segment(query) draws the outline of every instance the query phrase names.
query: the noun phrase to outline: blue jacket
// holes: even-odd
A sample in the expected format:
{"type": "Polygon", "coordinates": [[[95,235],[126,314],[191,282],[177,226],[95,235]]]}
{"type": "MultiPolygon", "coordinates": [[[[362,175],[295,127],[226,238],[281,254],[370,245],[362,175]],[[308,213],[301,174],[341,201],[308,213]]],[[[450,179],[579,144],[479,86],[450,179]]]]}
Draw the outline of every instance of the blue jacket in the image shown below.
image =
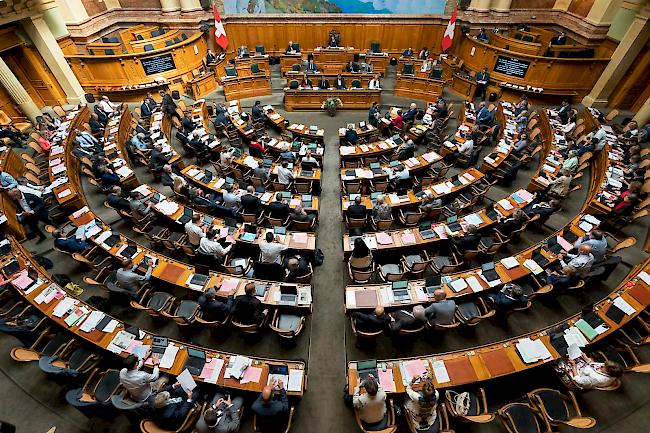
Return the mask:
{"type": "Polygon", "coordinates": [[[492,114],[488,109],[487,107],[482,107],[477,114],[477,122],[481,124],[488,124],[492,122],[492,114]]]}

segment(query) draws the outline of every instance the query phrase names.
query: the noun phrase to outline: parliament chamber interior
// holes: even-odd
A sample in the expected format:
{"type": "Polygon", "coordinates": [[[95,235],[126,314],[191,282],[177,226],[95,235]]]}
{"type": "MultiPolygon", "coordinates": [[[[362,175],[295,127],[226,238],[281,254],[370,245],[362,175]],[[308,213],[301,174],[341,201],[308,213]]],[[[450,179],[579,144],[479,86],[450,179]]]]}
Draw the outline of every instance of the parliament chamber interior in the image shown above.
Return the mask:
{"type": "Polygon", "coordinates": [[[650,3],[646,0],[295,0],[0,0],[0,433],[165,432],[220,433],[344,432],[479,433],[593,432],[620,433],[650,431],[650,230],[650,3]]]}

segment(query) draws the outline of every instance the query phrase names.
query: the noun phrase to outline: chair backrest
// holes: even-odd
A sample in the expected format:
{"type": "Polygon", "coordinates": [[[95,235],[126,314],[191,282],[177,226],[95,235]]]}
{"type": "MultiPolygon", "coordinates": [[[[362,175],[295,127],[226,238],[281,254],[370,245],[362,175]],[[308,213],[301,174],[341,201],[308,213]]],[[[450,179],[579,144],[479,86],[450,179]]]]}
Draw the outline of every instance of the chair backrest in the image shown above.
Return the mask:
{"type": "Polygon", "coordinates": [[[406,63],[403,68],[402,70],[402,74],[409,75],[413,75],[414,71],[414,68],[413,63],[406,63]]]}
{"type": "Polygon", "coordinates": [[[289,88],[292,89],[298,89],[299,85],[299,82],[296,80],[291,80],[289,83],[289,88]]]}
{"type": "Polygon", "coordinates": [[[153,45],[151,44],[147,44],[145,45],[144,46],[144,51],[153,51],[154,49],[153,45]]]}
{"type": "Polygon", "coordinates": [[[260,69],[259,64],[255,63],[254,63],[250,65],[251,73],[257,74],[255,73],[260,73],[260,69]]]}
{"type": "Polygon", "coordinates": [[[351,84],[352,88],[358,89],[361,88],[361,81],[357,79],[354,79],[351,84]]]}
{"type": "Polygon", "coordinates": [[[226,76],[229,77],[235,77],[237,76],[236,69],[233,67],[227,67],[225,68],[226,76]]]}

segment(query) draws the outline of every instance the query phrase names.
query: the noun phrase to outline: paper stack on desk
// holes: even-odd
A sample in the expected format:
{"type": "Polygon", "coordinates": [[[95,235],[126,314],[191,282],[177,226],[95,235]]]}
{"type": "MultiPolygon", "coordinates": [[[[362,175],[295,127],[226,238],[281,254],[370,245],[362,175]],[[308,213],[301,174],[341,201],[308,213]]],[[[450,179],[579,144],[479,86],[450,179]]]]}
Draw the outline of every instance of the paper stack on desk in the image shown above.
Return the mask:
{"type": "Polygon", "coordinates": [[[199,377],[208,383],[216,384],[224,364],[224,360],[220,358],[211,358],[204,366],[202,371],[199,377]]]}
{"type": "Polygon", "coordinates": [[[527,338],[522,338],[516,344],[516,348],[522,359],[527,364],[534,363],[542,360],[546,360],[552,358],[552,355],[544,344],[540,339],[534,340],[527,338]]]}

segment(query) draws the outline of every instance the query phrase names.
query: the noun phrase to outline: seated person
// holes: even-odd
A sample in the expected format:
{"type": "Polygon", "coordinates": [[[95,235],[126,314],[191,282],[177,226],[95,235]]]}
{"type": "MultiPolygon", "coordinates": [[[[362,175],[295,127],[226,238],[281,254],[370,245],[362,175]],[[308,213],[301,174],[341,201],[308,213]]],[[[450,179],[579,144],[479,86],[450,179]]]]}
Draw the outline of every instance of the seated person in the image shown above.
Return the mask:
{"type": "Polygon", "coordinates": [[[402,56],[405,57],[413,57],[413,49],[410,47],[403,52],[402,56]]]}
{"type": "Polygon", "coordinates": [[[521,287],[512,283],[506,283],[501,290],[496,293],[491,293],[488,295],[495,307],[497,311],[503,314],[510,313],[516,308],[525,307],[528,302],[528,298],[521,287]]]}
{"type": "Polygon", "coordinates": [[[239,210],[241,203],[241,198],[237,193],[233,192],[234,188],[233,184],[226,184],[223,189],[224,190],[223,195],[223,206],[227,209],[235,210],[239,210]]]}
{"type": "Polygon", "coordinates": [[[442,288],[434,291],[435,302],[433,303],[424,310],[428,321],[433,324],[440,325],[448,325],[454,322],[456,308],[456,304],[454,300],[446,299],[446,293],[442,288]]]}
{"type": "Polygon", "coordinates": [[[151,404],[153,411],[153,419],[158,426],[163,428],[176,430],[180,428],[188,414],[200,397],[200,394],[197,388],[192,391],[187,391],[182,388],[178,381],[172,385],[167,385],[160,390],[152,399],[151,404]]]}
{"type": "Polygon", "coordinates": [[[438,198],[434,198],[432,195],[426,194],[422,199],[422,200],[418,207],[421,212],[426,215],[433,211],[433,210],[438,209],[442,207],[442,199],[438,198]]]}
{"type": "Polygon", "coordinates": [[[120,178],[110,166],[106,165],[102,167],[102,172],[99,178],[101,185],[104,190],[110,190],[114,186],[120,184],[120,178]]]}
{"type": "Polygon", "coordinates": [[[171,155],[163,153],[163,149],[161,145],[155,144],[150,156],[149,164],[149,168],[154,172],[160,172],[165,164],[167,164],[171,158],[171,155]]]}
{"type": "Polygon", "coordinates": [[[556,271],[551,271],[551,269],[545,269],[548,275],[546,279],[548,284],[555,285],[567,286],[575,283],[588,274],[594,262],[594,255],[591,253],[592,249],[589,245],[581,245],[578,249],[578,254],[571,254],[562,252],[557,255],[560,257],[559,263],[560,269],[556,271]]]}
{"type": "Polygon", "coordinates": [[[146,137],[144,133],[138,133],[130,139],[133,146],[137,149],[142,151],[146,151],[150,150],[150,146],[149,145],[146,141],[146,137]]]}
{"type": "Polygon", "coordinates": [[[418,111],[417,109],[417,105],[415,103],[411,103],[409,108],[402,116],[402,118],[404,122],[412,122],[414,121],[418,111]]]}
{"type": "Polygon", "coordinates": [[[571,171],[566,170],[560,170],[560,176],[551,182],[547,188],[547,195],[556,198],[563,198],[567,196],[570,191],[570,187],[572,179],[571,171]]]}
{"type": "Polygon", "coordinates": [[[320,89],[330,89],[330,85],[329,80],[327,80],[323,75],[318,82],[317,87],[320,89]]]}
{"type": "Polygon", "coordinates": [[[387,327],[390,321],[389,316],[385,314],[384,307],[380,306],[377,306],[372,313],[369,313],[356,311],[351,314],[351,318],[354,322],[355,326],[358,331],[371,333],[381,331],[387,327]]]}
{"type": "Polygon", "coordinates": [[[294,175],[292,170],[288,168],[288,163],[285,159],[279,168],[278,167],[277,174],[278,182],[286,186],[290,185],[294,179],[294,175]]]}
{"type": "Polygon", "coordinates": [[[240,418],[240,411],[243,406],[245,400],[241,397],[236,397],[231,399],[230,395],[224,396],[224,394],[217,392],[203,414],[196,423],[196,431],[199,433],[235,433],[239,431],[241,419],[240,418]]]}
{"type": "Polygon", "coordinates": [[[313,58],[310,58],[306,67],[307,74],[308,73],[317,73],[319,69],[318,68],[316,64],[314,62],[313,58]]]}
{"type": "Polygon", "coordinates": [[[234,298],[230,295],[225,303],[217,299],[217,293],[216,288],[212,287],[207,289],[204,293],[199,296],[198,301],[205,320],[224,320],[230,313],[232,311],[234,298]]]}
{"type": "Polygon", "coordinates": [[[385,201],[385,197],[382,195],[378,195],[375,200],[375,203],[372,209],[372,216],[375,221],[384,220],[392,220],[392,210],[390,206],[385,201]]]}
{"type": "Polygon", "coordinates": [[[263,305],[255,295],[256,292],[255,283],[250,282],[245,285],[245,293],[235,297],[233,308],[233,320],[244,325],[260,324],[264,318],[263,311],[263,305]]]}
{"type": "Polygon", "coordinates": [[[263,110],[261,106],[261,101],[257,100],[252,108],[252,118],[254,122],[257,121],[265,121],[266,119],[266,115],[263,110]]]}
{"type": "Polygon", "coordinates": [[[556,36],[550,39],[550,45],[566,45],[567,43],[567,38],[565,32],[561,32],[556,36]]]}
{"type": "Polygon", "coordinates": [[[397,116],[391,120],[391,126],[392,126],[400,131],[403,127],[404,123],[403,124],[402,110],[398,110],[397,112],[397,116]]]}
{"type": "Polygon", "coordinates": [[[347,213],[349,218],[358,219],[365,219],[367,216],[367,208],[362,203],[361,196],[356,196],[354,202],[348,206],[347,213]]]}
{"type": "Polygon", "coordinates": [[[524,154],[524,153],[528,153],[527,151],[529,147],[530,143],[528,139],[528,134],[525,132],[521,132],[521,133],[518,140],[515,144],[515,148],[513,152],[515,154],[520,156],[524,154]]]}
{"type": "Polygon", "coordinates": [[[376,431],[385,429],[387,425],[386,393],[380,385],[374,375],[370,374],[367,378],[357,384],[353,396],[353,404],[364,429],[370,431],[376,431]],[[365,393],[360,392],[360,386],[363,386],[365,393]]]}
{"type": "Polygon", "coordinates": [[[125,358],[123,363],[124,367],[120,371],[119,376],[120,380],[120,384],[128,393],[128,397],[135,402],[144,402],[151,396],[153,392],[157,392],[163,384],[163,380],[159,380],[159,366],[160,360],[157,355],[152,356],[153,366],[153,370],[151,374],[141,370],[150,354],[149,351],[143,359],[135,355],[131,354],[125,358]]]}
{"type": "Polygon", "coordinates": [[[64,237],[61,230],[55,230],[52,234],[54,241],[54,246],[60,250],[71,253],[82,253],[92,246],[87,242],[83,229],[83,225],[77,229],[78,233],[81,228],[80,238],[78,238],[76,232],[73,236],[64,237]]]}
{"type": "Polygon", "coordinates": [[[290,214],[291,210],[287,202],[283,199],[282,195],[279,191],[276,195],[276,200],[272,202],[268,205],[269,209],[269,215],[271,218],[278,219],[285,222],[290,214]]]}
{"type": "Polygon", "coordinates": [[[268,231],[265,236],[265,239],[259,244],[260,252],[260,261],[264,263],[275,263],[280,264],[282,263],[281,254],[289,248],[281,243],[280,242],[279,236],[275,235],[272,231],[268,231]]]}
{"type": "Polygon", "coordinates": [[[136,297],[142,286],[149,281],[153,270],[153,266],[151,262],[147,263],[147,272],[143,275],[135,272],[138,266],[134,264],[131,259],[126,259],[121,262],[120,268],[116,272],[116,280],[119,287],[130,292],[132,297],[136,297]]]}
{"type": "Polygon", "coordinates": [[[290,215],[291,221],[306,222],[310,222],[316,219],[316,214],[307,213],[303,208],[301,204],[298,204],[293,210],[290,215]]]}
{"type": "Polygon", "coordinates": [[[607,251],[608,244],[607,240],[602,231],[598,230],[594,230],[575,241],[574,247],[578,248],[582,245],[589,245],[592,249],[591,253],[593,254],[594,258],[594,262],[597,263],[603,260],[607,251]]]}
{"type": "Polygon", "coordinates": [[[404,406],[406,412],[406,416],[410,416],[413,424],[416,428],[418,432],[429,432],[436,422],[437,418],[437,405],[439,394],[435,388],[431,379],[426,379],[420,386],[419,391],[415,391],[413,388],[416,383],[415,377],[406,388],[406,392],[404,406]]]}
{"type": "Polygon", "coordinates": [[[486,32],[484,28],[481,28],[479,32],[476,36],[476,39],[480,41],[485,43],[489,43],[489,37],[486,32]]]}
{"type": "Polygon", "coordinates": [[[293,42],[289,40],[288,45],[285,51],[285,54],[290,54],[296,53],[296,51],[293,46],[293,42]]]}
{"type": "Polygon", "coordinates": [[[305,156],[301,159],[300,164],[302,169],[305,170],[310,170],[314,168],[318,168],[319,164],[317,160],[313,156],[311,150],[307,150],[305,153],[305,156]]]}
{"type": "Polygon", "coordinates": [[[201,239],[205,237],[208,229],[207,225],[201,222],[202,216],[197,213],[193,213],[191,221],[185,222],[184,228],[187,235],[187,239],[189,244],[195,249],[199,247],[201,239]]]}
{"type": "Polygon", "coordinates": [[[425,47],[424,46],[420,52],[419,51],[418,59],[425,60],[429,58],[429,52],[427,48],[425,47]]]}
{"type": "Polygon", "coordinates": [[[368,116],[368,121],[372,126],[377,127],[379,123],[380,116],[380,112],[379,105],[377,102],[373,102],[371,108],[369,109],[368,116]]]}
{"type": "Polygon", "coordinates": [[[121,187],[116,185],[112,187],[111,191],[107,197],[107,201],[110,206],[116,209],[124,211],[130,211],[130,202],[123,196],[121,187]]]}
{"type": "Polygon", "coordinates": [[[205,237],[201,238],[199,242],[199,246],[197,250],[198,255],[203,256],[201,259],[203,264],[209,266],[215,263],[221,263],[226,255],[231,250],[233,245],[232,243],[225,248],[219,240],[219,230],[213,227],[210,227],[207,232],[205,237]]]}
{"type": "Polygon", "coordinates": [[[371,268],[373,261],[373,257],[371,251],[367,245],[361,237],[355,238],[353,249],[349,261],[351,268],[356,269],[362,271],[371,268]]]}
{"type": "Polygon", "coordinates": [[[152,209],[152,204],[144,199],[144,196],[140,193],[136,191],[132,191],[130,198],[130,205],[131,215],[135,220],[140,221],[147,221],[155,219],[156,215],[152,209]]]}
{"type": "Polygon", "coordinates": [[[174,189],[175,179],[180,176],[173,172],[173,167],[169,164],[165,164],[163,167],[160,181],[162,185],[174,189]]]}
{"type": "Polygon", "coordinates": [[[457,249],[461,254],[468,250],[476,250],[481,240],[481,234],[480,234],[477,226],[473,225],[467,226],[465,234],[463,236],[455,237],[450,238],[452,243],[457,249]]]}
{"type": "Polygon", "coordinates": [[[353,124],[348,124],[345,132],[345,136],[344,141],[348,143],[353,146],[356,145],[358,139],[358,135],[355,129],[355,125],[353,124]]]}
{"type": "Polygon", "coordinates": [[[246,194],[242,195],[240,199],[241,205],[242,206],[241,213],[246,214],[253,215],[259,215],[263,212],[263,208],[260,200],[255,193],[255,186],[249,185],[246,190],[246,194]]]}
{"type": "Polygon", "coordinates": [[[302,256],[299,255],[288,258],[286,261],[285,270],[286,275],[285,281],[291,283],[295,283],[296,279],[307,276],[311,272],[311,268],[309,266],[309,262],[302,256]]]}
{"type": "Polygon", "coordinates": [[[521,228],[525,224],[528,219],[525,213],[520,209],[516,209],[513,214],[509,217],[499,217],[497,221],[496,229],[502,234],[507,235],[521,228]]]}
{"type": "Polygon", "coordinates": [[[410,158],[415,156],[415,145],[412,139],[408,139],[398,146],[395,152],[398,156],[398,159],[402,161],[410,158]]]}
{"type": "Polygon", "coordinates": [[[401,330],[415,330],[421,328],[427,320],[425,309],[422,305],[419,305],[414,306],[412,311],[404,310],[399,310],[389,313],[390,321],[389,326],[389,330],[393,332],[397,332],[401,330]]]}
{"type": "Polygon", "coordinates": [[[542,219],[550,215],[559,210],[561,206],[559,200],[552,199],[547,201],[541,201],[537,202],[535,201],[529,204],[523,209],[527,216],[531,218],[535,215],[539,215],[542,219]]]}
{"type": "Polygon", "coordinates": [[[615,362],[609,360],[603,363],[597,362],[587,356],[583,353],[579,358],[572,360],[566,358],[559,361],[555,369],[562,374],[562,380],[568,387],[576,387],[583,390],[588,390],[596,388],[604,388],[610,386],[619,378],[623,375],[624,371],[623,366],[615,362]]]}
{"type": "Polygon", "coordinates": [[[275,381],[271,384],[264,387],[261,394],[252,404],[251,409],[256,416],[258,426],[260,433],[279,432],[285,430],[289,413],[289,404],[283,380],[275,381]],[[277,386],[278,391],[274,391],[277,386]]]}
{"type": "Polygon", "coordinates": [[[300,88],[307,88],[311,89],[312,87],[312,82],[310,78],[308,78],[307,73],[303,73],[303,77],[299,85],[300,88]]]}
{"type": "Polygon", "coordinates": [[[342,90],[343,90],[347,89],[347,87],[344,79],[341,74],[338,74],[334,84],[335,89],[342,90]]]}

